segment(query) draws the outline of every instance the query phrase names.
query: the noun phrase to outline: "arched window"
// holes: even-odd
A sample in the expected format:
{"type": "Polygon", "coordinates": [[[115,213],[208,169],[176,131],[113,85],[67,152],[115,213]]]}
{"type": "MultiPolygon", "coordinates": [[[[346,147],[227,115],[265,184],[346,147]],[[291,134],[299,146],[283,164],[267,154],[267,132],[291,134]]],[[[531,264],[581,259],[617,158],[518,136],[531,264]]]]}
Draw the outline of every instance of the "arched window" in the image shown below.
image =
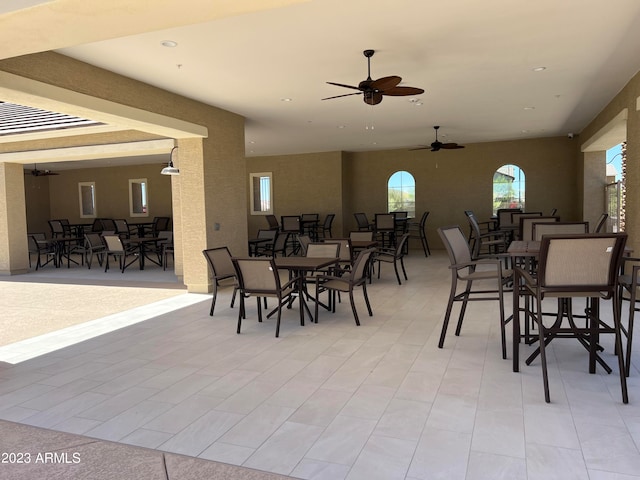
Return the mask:
{"type": "Polygon", "coordinates": [[[496,214],[497,210],[503,208],[521,208],[525,212],[525,176],[523,171],[517,165],[509,164],[498,168],[494,174],[493,179],[493,213],[496,214]]]}
{"type": "Polygon", "coordinates": [[[391,175],[388,181],[388,212],[403,211],[407,211],[410,218],[415,216],[415,179],[408,171],[397,171],[391,175]]]}

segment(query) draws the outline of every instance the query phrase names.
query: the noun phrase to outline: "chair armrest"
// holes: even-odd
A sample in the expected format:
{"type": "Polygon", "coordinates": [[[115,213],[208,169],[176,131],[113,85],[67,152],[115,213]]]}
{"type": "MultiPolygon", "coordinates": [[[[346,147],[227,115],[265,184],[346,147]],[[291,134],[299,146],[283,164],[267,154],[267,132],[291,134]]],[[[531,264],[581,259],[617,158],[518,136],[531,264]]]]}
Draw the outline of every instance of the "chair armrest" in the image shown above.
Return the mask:
{"type": "Polygon", "coordinates": [[[530,286],[536,286],[537,284],[537,279],[526,270],[522,268],[518,267],[516,267],[518,274],[519,275],[524,279],[526,284],[530,286]]]}

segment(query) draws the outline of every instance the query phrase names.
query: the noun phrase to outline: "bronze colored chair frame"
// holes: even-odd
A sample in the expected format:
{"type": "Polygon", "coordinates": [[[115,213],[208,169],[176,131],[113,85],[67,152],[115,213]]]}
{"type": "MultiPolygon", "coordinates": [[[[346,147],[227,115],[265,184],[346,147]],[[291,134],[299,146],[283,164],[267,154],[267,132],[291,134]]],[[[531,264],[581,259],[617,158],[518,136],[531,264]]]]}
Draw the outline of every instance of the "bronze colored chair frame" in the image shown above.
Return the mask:
{"type": "Polygon", "coordinates": [[[525,270],[521,269],[517,272],[525,280],[520,290],[535,299],[535,311],[525,309],[526,321],[532,320],[537,324],[539,335],[539,353],[541,361],[545,401],[549,403],[550,399],[546,352],[546,346],[554,337],[575,337],[589,352],[589,371],[594,374],[597,362],[603,363],[598,354],[600,333],[614,333],[622,394],[623,403],[628,403],[625,363],[621,341],[619,297],[618,292],[618,272],[627,238],[626,234],[580,234],[578,235],[544,235],[541,240],[538,269],[535,277],[525,270]],[[542,301],[545,297],[564,298],[580,297],[588,299],[586,313],[586,325],[581,327],[570,321],[568,327],[563,327],[556,322],[550,327],[544,326],[543,319],[542,301]],[[599,299],[613,299],[613,327],[604,325],[599,316],[599,299]]]}
{"type": "Polygon", "coordinates": [[[237,334],[241,334],[241,326],[242,320],[245,316],[245,298],[251,294],[257,298],[258,321],[262,323],[262,309],[261,298],[276,297],[278,302],[275,338],[279,336],[282,310],[282,306],[290,301],[295,290],[295,285],[298,279],[294,277],[286,281],[277,268],[273,258],[259,257],[261,258],[251,257],[247,258],[232,258],[238,280],[240,295],[240,306],[238,315],[237,334]]]}
{"type": "Polygon", "coordinates": [[[228,246],[206,249],[202,251],[212,273],[213,287],[212,300],[209,315],[213,317],[216,303],[218,289],[221,281],[229,281],[229,285],[234,287],[230,305],[233,309],[236,296],[239,286],[236,269],[232,261],[232,257],[228,248],[228,246]]]}
{"type": "Polygon", "coordinates": [[[403,285],[399,273],[398,264],[400,264],[405,280],[408,280],[404,263],[405,249],[405,245],[410,235],[409,233],[405,233],[397,243],[396,248],[382,248],[377,251],[375,255],[374,260],[378,262],[378,279],[380,278],[381,266],[381,262],[389,263],[393,264],[396,277],[399,285],[403,285]]]}
{"type": "MultiPolygon", "coordinates": [[[[319,299],[320,291],[328,291],[329,297],[329,304],[333,312],[335,312],[335,292],[345,292],[349,294],[350,302],[356,325],[360,327],[360,323],[353,294],[355,288],[359,286],[363,287],[363,293],[369,316],[373,316],[373,314],[366,289],[368,266],[375,249],[365,249],[360,252],[354,262],[352,270],[349,273],[342,276],[318,275],[316,278],[316,299],[319,299]]],[[[315,303],[315,323],[318,323],[318,312],[319,302],[315,303]]]]}
{"type": "Polygon", "coordinates": [[[443,348],[447,330],[454,302],[461,302],[461,307],[455,333],[459,337],[468,301],[499,301],[499,308],[501,335],[502,357],[506,359],[506,336],[505,327],[508,320],[505,316],[504,309],[504,294],[507,290],[506,285],[513,280],[513,272],[507,269],[503,269],[501,260],[488,258],[473,260],[471,251],[467,240],[459,226],[438,227],[438,233],[446,248],[450,259],[451,281],[451,287],[438,347],[443,348]],[[480,281],[495,282],[495,288],[474,290],[473,283],[480,281]],[[464,287],[462,291],[458,293],[458,282],[464,282],[464,287]]]}
{"type": "Polygon", "coordinates": [[[431,254],[426,233],[426,224],[430,211],[425,211],[422,215],[419,222],[409,222],[408,227],[408,231],[410,234],[410,238],[420,239],[423,250],[426,258],[431,254]]]}

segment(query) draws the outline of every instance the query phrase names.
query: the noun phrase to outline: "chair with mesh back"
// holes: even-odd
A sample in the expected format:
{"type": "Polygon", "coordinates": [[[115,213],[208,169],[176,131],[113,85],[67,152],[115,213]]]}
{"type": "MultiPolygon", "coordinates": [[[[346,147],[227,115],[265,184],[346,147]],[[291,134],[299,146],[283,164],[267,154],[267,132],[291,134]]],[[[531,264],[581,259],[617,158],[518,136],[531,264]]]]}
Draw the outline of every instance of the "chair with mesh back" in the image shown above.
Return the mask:
{"type": "Polygon", "coordinates": [[[427,239],[426,230],[426,224],[430,211],[424,211],[419,222],[408,222],[408,231],[410,234],[410,238],[420,239],[421,244],[426,258],[431,254],[427,239]]]}
{"type": "Polygon", "coordinates": [[[123,244],[122,240],[118,235],[115,234],[111,235],[102,235],[106,246],[105,253],[105,272],[109,270],[110,266],[109,261],[111,257],[118,260],[121,272],[124,273],[125,269],[137,261],[140,261],[138,248],[123,244]]]}
{"type": "Polygon", "coordinates": [[[378,262],[378,278],[380,278],[381,268],[381,263],[389,263],[393,264],[396,277],[399,285],[403,285],[399,273],[399,266],[401,267],[405,280],[408,280],[404,263],[405,249],[405,245],[408,240],[410,234],[406,232],[397,243],[396,247],[392,248],[382,248],[378,249],[373,260],[378,262]]]}
{"type": "Polygon", "coordinates": [[[514,227],[514,224],[512,220],[512,213],[517,213],[522,212],[522,208],[503,208],[497,210],[496,214],[497,222],[497,228],[502,229],[514,227]]]}
{"type": "Polygon", "coordinates": [[[249,243],[249,256],[261,256],[270,255],[277,235],[278,234],[277,230],[269,229],[259,229],[256,238],[258,241],[254,244],[249,243]]]}
{"type": "Polygon", "coordinates": [[[307,254],[307,248],[312,241],[311,237],[307,235],[298,235],[298,243],[300,246],[300,252],[302,256],[306,256],[307,254]]]}
{"type": "Polygon", "coordinates": [[[98,233],[87,233],[84,235],[85,239],[85,243],[84,252],[88,269],[91,269],[92,262],[93,260],[93,256],[96,255],[98,259],[99,265],[102,266],[106,248],[105,244],[103,241],[102,236],[98,233]]]}
{"type": "MultiPolygon", "coordinates": [[[[360,252],[355,260],[351,271],[343,275],[318,275],[316,278],[316,298],[318,299],[322,292],[327,291],[329,296],[329,305],[333,312],[335,312],[336,301],[335,296],[336,292],[348,293],[353,314],[356,325],[360,325],[354,297],[354,289],[361,286],[363,290],[363,294],[369,316],[373,315],[366,288],[368,267],[374,249],[367,249],[360,252]]],[[[316,302],[315,309],[315,323],[318,323],[318,312],[319,302],[316,302]]]]}
{"type": "Polygon", "coordinates": [[[373,232],[371,231],[354,231],[350,232],[349,237],[351,241],[373,241],[373,232]]]}
{"type": "Polygon", "coordinates": [[[227,246],[223,247],[213,248],[203,250],[203,254],[207,261],[212,275],[213,290],[212,299],[210,310],[210,316],[213,316],[216,303],[218,288],[221,286],[233,286],[233,290],[230,307],[233,308],[238,288],[239,287],[236,270],[233,264],[231,254],[227,246]]]}
{"type": "Polygon", "coordinates": [[[318,224],[316,227],[315,236],[316,239],[332,238],[332,224],[335,218],[335,214],[327,214],[322,224],[318,224]]]}
{"type": "Polygon", "coordinates": [[[631,356],[634,331],[634,321],[635,313],[640,311],[640,281],[640,258],[636,257],[623,256],[622,261],[622,265],[620,271],[621,275],[618,277],[619,289],[618,297],[621,305],[627,300],[629,303],[627,321],[626,327],[621,318],[620,327],[621,332],[626,341],[625,352],[625,371],[627,378],[630,374],[631,356]]]}
{"type": "Polygon", "coordinates": [[[504,294],[507,284],[513,280],[513,270],[504,269],[500,260],[488,258],[473,260],[471,251],[466,238],[459,226],[438,227],[438,233],[446,248],[450,260],[451,280],[451,287],[438,347],[443,348],[446,334],[454,303],[460,302],[461,306],[455,333],[458,337],[460,333],[468,302],[473,301],[498,301],[501,336],[502,357],[506,359],[506,339],[505,326],[507,322],[504,311],[504,294]],[[482,287],[477,289],[473,286],[482,281],[482,287]],[[462,289],[458,287],[459,282],[464,285],[462,289]]]}
{"type": "Polygon", "coordinates": [[[232,261],[238,278],[240,297],[240,306],[238,315],[237,334],[241,334],[241,323],[246,314],[245,299],[249,296],[255,296],[257,300],[258,321],[262,323],[262,307],[261,298],[276,298],[278,303],[275,337],[279,337],[282,310],[282,306],[289,302],[294,291],[297,278],[290,279],[287,271],[278,271],[273,258],[259,257],[250,257],[248,258],[233,258],[232,261]]]}
{"type": "Polygon", "coordinates": [[[105,231],[110,232],[117,232],[117,227],[114,220],[110,218],[103,218],[101,219],[100,219],[102,226],[102,231],[105,232],[105,231]]]}
{"type": "Polygon", "coordinates": [[[542,212],[514,212],[511,216],[514,229],[513,240],[522,240],[521,220],[522,218],[537,217],[542,217],[542,212]]]}
{"type": "Polygon", "coordinates": [[[63,225],[61,221],[57,219],[53,219],[48,221],[50,227],[51,233],[52,238],[61,237],[65,236],[66,232],[65,231],[63,225]]]}
{"type": "Polygon", "coordinates": [[[44,233],[36,233],[28,235],[29,266],[31,267],[32,263],[31,256],[36,255],[36,264],[35,268],[36,270],[52,262],[56,265],[57,257],[56,251],[52,242],[48,242],[44,233]]]}
{"type": "Polygon", "coordinates": [[[280,227],[276,216],[271,214],[265,216],[265,218],[268,224],[268,228],[272,230],[279,230],[280,227]]]}
{"type": "Polygon", "coordinates": [[[289,215],[285,216],[281,216],[281,233],[286,235],[286,246],[291,249],[291,254],[295,254],[299,253],[299,245],[297,241],[298,235],[302,233],[301,217],[294,215],[289,215]]]}
{"type": "Polygon", "coordinates": [[[307,235],[315,241],[317,238],[316,234],[319,220],[319,214],[314,213],[312,214],[302,214],[300,219],[300,223],[301,233],[307,235]]]}
{"type": "Polygon", "coordinates": [[[606,231],[606,225],[608,217],[608,213],[603,213],[599,218],[594,229],[594,233],[601,233],[606,231]]]}
{"type": "Polygon", "coordinates": [[[116,234],[117,234],[122,238],[128,238],[131,236],[130,233],[130,228],[127,221],[124,219],[114,219],[113,221],[115,225],[116,229],[116,234]]]}
{"type": "Polygon", "coordinates": [[[541,222],[543,223],[533,222],[532,225],[532,236],[534,241],[541,241],[544,235],[573,234],[585,234],[589,232],[589,222],[541,222]]]}
{"type": "MultiPolygon", "coordinates": [[[[307,245],[306,254],[304,256],[316,258],[333,258],[340,259],[341,246],[340,243],[333,240],[325,242],[312,242],[307,245]]],[[[336,269],[336,265],[331,265],[323,270],[319,270],[312,272],[308,272],[305,276],[306,282],[314,282],[317,275],[332,273],[336,269]]]]}
{"type": "Polygon", "coordinates": [[[525,309],[526,321],[534,320],[539,332],[538,345],[542,371],[545,401],[550,403],[549,384],[547,368],[546,346],[553,338],[575,338],[589,351],[589,373],[596,373],[596,362],[611,371],[598,353],[602,348],[599,341],[601,333],[614,334],[620,380],[623,402],[628,404],[628,395],[626,382],[626,371],[621,339],[619,301],[617,293],[618,271],[627,238],[627,234],[581,234],[577,235],[544,235],[541,239],[538,268],[535,277],[524,270],[517,271],[523,279],[522,292],[535,300],[535,309],[525,309]],[[576,297],[587,299],[586,315],[584,324],[574,321],[562,322],[555,318],[551,321],[544,323],[543,302],[546,297],[564,299],[576,297]],[[606,325],[600,316],[599,299],[611,299],[613,310],[613,325],[606,325]]]}
{"type": "Polygon", "coordinates": [[[375,214],[374,227],[374,235],[376,239],[380,241],[382,247],[390,247],[395,245],[395,236],[396,228],[395,213],[378,213],[375,214]]]}
{"type": "Polygon", "coordinates": [[[357,223],[358,229],[359,231],[363,231],[372,230],[372,226],[367,217],[365,213],[359,212],[358,213],[354,213],[354,216],[357,223]]]}
{"type": "Polygon", "coordinates": [[[475,259],[490,257],[494,257],[499,254],[506,252],[509,242],[510,235],[507,232],[498,230],[492,231],[482,231],[479,223],[474,213],[469,210],[465,212],[470,226],[471,232],[469,240],[472,258],[475,259]]]}
{"type": "Polygon", "coordinates": [[[520,239],[523,241],[531,241],[534,239],[533,234],[533,223],[552,223],[559,222],[560,218],[556,216],[533,216],[531,217],[523,216],[519,218],[520,222],[520,226],[519,228],[520,234],[520,239]]]}

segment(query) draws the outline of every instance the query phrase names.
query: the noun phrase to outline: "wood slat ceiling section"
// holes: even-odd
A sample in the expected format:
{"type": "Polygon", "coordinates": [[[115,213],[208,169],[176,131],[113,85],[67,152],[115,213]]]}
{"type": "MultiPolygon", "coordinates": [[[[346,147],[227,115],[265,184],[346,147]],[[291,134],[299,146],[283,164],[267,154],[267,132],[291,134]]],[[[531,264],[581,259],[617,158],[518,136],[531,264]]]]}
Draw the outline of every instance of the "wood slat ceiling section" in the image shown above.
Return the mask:
{"type": "Polygon", "coordinates": [[[55,112],[48,111],[26,106],[4,102],[0,102],[0,136],[66,129],[98,125],[102,125],[102,123],[95,121],[55,112]]]}

